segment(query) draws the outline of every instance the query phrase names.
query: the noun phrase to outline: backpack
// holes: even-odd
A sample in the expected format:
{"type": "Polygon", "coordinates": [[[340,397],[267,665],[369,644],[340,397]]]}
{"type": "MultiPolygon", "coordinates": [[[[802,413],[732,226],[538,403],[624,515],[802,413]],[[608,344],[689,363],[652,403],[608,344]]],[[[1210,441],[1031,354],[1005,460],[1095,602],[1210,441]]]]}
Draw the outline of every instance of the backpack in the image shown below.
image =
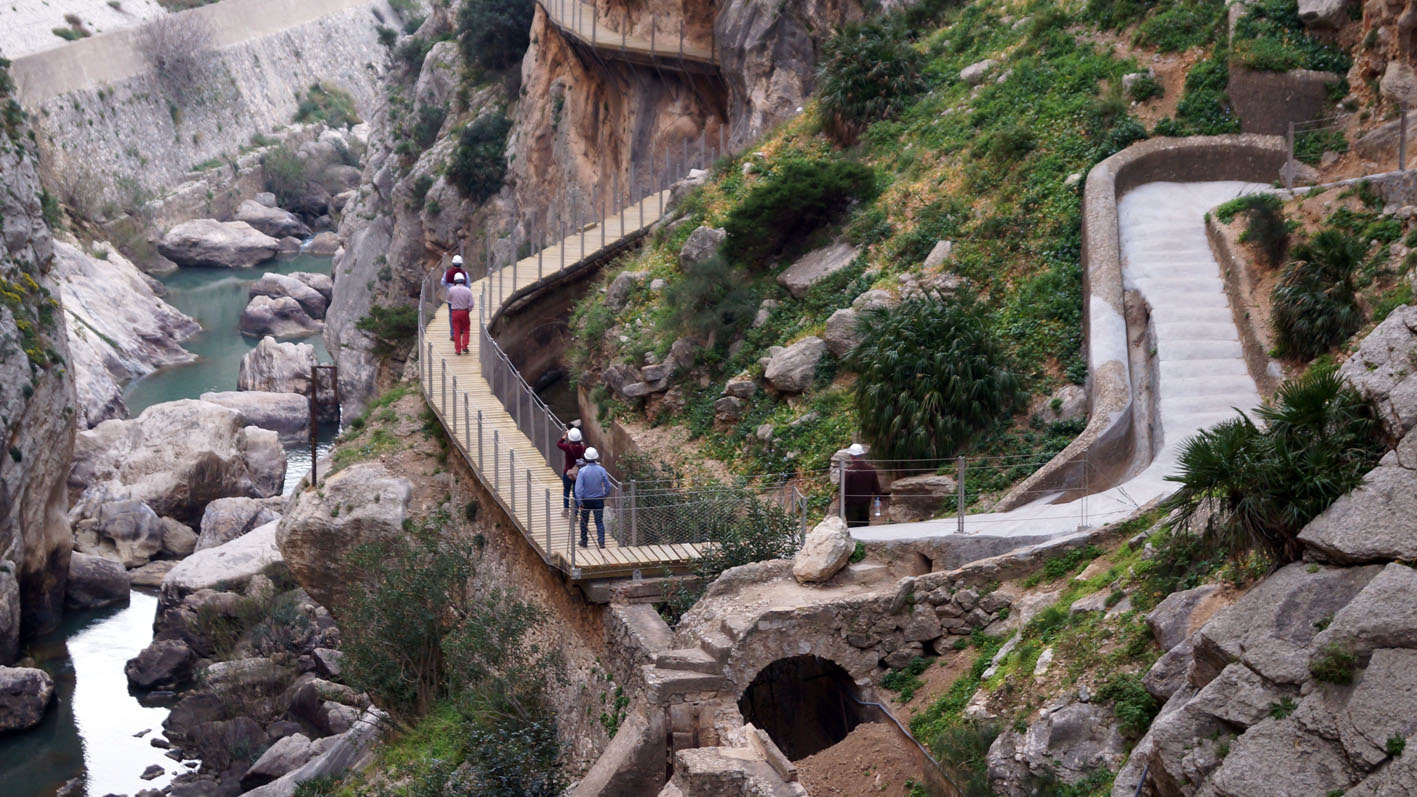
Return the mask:
{"type": "Polygon", "coordinates": [[[579,470],[579,465],[574,465],[565,472],[566,477],[573,481],[577,478],[579,470]]]}

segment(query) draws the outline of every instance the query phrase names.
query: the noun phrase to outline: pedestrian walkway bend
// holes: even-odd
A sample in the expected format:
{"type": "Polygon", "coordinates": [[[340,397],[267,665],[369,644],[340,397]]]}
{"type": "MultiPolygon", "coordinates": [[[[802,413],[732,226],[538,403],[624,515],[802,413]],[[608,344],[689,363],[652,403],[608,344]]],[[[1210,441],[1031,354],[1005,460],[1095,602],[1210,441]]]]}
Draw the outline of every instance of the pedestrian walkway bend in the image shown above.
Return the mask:
{"type": "MultiPolygon", "coordinates": [[[[435,297],[423,303],[427,311],[419,345],[420,379],[425,396],[459,451],[513,523],[546,562],[575,580],[660,574],[685,570],[702,554],[699,546],[691,543],[643,545],[623,544],[608,533],[604,549],[594,546],[595,524],[590,523],[591,546],[583,548],[574,545],[578,534],[573,518],[563,517],[561,505],[562,485],[557,471],[547,464],[544,452],[523,433],[513,414],[522,408],[505,408],[483,374],[483,358],[496,356],[495,345],[485,331],[501,308],[541,285],[546,285],[591,261],[601,261],[640,238],[662,214],[668,190],[647,197],[601,223],[587,226],[552,246],[475,281],[472,285],[483,323],[475,323],[468,354],[454,355],[446,303],[435,297]]],[[[425,282],[425,297],[438,289],[425,282]]]]}
{"type": "MultiPolygon", "coordinates": [[[[1243,194],[1269,190],[1267,185],[1234,181],[1156,182],[1137,186],[1119,199],[1118,222],[1122,251],[1122,275],[1126,289],[1138,291],[1148,304],[1155,333],[1153,407],[1159,448],[1149,462],[1137,463],[1140,472],[1120,485],[1071,501],[1058,502],[1059,494],[1046,494],[1012,511],[965,516],[964,533],[1025,537],[1059,535],[1124,519],[1148,502],[1173,492],[1176,486],[1164,477],[1175,474],[1182,443],[1196,432],[1261,403],[1258,389],[1248,370],[1220,270],[1206,237],[1204,217],[1211,208],[1243,194]]],[[[932,538],[957,530],[956,521],[952,519],[854,529],[857,539],[882,541],[932,538]]]]}

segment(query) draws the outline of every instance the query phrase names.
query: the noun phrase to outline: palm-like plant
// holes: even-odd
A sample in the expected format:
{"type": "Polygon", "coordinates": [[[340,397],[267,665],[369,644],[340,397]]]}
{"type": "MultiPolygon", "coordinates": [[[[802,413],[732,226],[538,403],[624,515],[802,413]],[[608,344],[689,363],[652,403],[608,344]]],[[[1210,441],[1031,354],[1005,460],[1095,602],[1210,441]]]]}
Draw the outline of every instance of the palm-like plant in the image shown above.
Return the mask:
{"type": "Polygon", "coordinates": [[[1003,353],[973,306],[940,296],[926,296],[906,301],[891,310],[867,310],[857,323],[870,334],[849,356],[847,365],[858,373],[855,398],[864,437],[872,443],[874,455],[884,459],[943,459],[953,456],[979,431],[1021,403],[1020,378],[1008,368],[1003,353]]]}
{"type": "Polygon", "coordinates": [[[872,122],[891,117],[903,110],[911,99],[926,87],[921,74],[922,56],[907,43],[900,24],[873,22],[846,24],[824,44],[819,75],[820,114],[830,136],[840,144],[849,147],[872,122]]]}
{"type": "Polygon", "coordinates": [[[1273,325],[1279,350],[1285,354],[1309,359],[1323,353],[1352,335],[1363,324],[1351,276],[1363,255],[1362,246],[1356,239],[1336,229],[1325,229],[1294,250],[1296,260],[1286,268],[1272,293],[1273,325]]]}
{"type": "Polygon", "coordinates": [[[1296,561],[1303,553],[1297,536],[1305,525],[1343,494],[1360,485],[1364,474],[1374,465],[1382,449],[1377,418],[1371,404],[1329,368],[1317,369],[1280,387],[1272,403],[1257,410],[1262,427],[1242,413],[1186,440],[1180,459],[1181,473],[1166,477],[1182,486],[1162,504],[1171,514],[1167,524],[1174,530],[1198,531],[1207,542],[1223,547],[1236,557],[1257,548],[1277,564],[1296,561]]]}

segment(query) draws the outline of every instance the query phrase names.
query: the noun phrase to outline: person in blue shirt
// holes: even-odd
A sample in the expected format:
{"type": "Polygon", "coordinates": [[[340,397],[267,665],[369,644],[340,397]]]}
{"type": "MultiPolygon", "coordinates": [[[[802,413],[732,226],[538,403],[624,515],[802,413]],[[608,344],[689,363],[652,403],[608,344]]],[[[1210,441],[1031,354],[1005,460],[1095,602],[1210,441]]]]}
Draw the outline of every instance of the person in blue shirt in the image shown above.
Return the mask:
{"type": "Polygon", "coordinates": [[[603,514],[605,499],[610,495],[611,485],[609,475],[599,462],[599,455],[596,447],[589,447],[584,451],[585,466],[580,468],[575,481],[574,494],[578,511],[580,527],[580,547],[587,547],[588,522],[593,512],[596,527],[599,547],[604,549],[605,537],[603,514]]]}

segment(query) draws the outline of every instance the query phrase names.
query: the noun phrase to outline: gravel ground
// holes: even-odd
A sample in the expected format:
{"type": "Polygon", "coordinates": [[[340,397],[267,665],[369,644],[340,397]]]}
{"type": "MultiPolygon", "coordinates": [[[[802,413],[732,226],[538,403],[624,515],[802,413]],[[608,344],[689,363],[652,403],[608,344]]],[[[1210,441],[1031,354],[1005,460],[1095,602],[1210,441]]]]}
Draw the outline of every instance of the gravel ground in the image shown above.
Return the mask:
{"type": "Polygon", "coordinates": [[[65,45],[67,41],[53,33],[53,29],[70,27],[64,16],[74,14],[91,34],[98,34],[132,26],[165,13],[156,0],[64,0],[0,0],[0,55],[11,59],[65,45]]]}

